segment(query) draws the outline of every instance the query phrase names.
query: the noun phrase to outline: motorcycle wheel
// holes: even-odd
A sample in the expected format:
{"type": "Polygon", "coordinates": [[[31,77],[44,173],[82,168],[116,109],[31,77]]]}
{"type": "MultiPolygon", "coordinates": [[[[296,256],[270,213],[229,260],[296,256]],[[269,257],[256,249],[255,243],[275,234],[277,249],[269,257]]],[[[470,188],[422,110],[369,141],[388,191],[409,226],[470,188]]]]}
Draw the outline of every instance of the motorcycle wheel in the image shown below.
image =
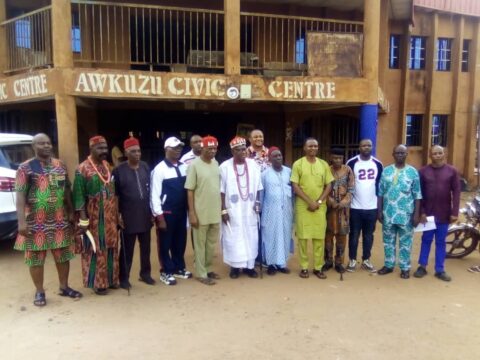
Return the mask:
{"type": "Polygon", "coordinates": [[[449,230],[447,234],[446,241],[446,258],[462,258],[466,256],[476,250],[478,243],[478,239],[475,233],[466,229],[458,229],[454,230],[449,230]]]}

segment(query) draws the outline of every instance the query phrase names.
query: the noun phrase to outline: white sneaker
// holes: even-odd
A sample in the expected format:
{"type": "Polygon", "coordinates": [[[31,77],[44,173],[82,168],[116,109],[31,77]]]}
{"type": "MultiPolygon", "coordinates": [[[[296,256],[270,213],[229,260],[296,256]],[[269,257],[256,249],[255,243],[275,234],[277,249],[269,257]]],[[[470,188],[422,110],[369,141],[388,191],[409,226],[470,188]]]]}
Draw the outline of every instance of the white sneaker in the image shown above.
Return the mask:
{"type": "Polygon", "coordinates": [[[377,271],[373,265],[370,261],[371,260],[367,259],[363,261],[361,266],[362,268],[363,269],[369,272],[374,273],[377,271]]]}
{"type": "Polygon", "coordinates": [[[351,272],[355,272],[356,268],[356,262],[357,264],[356,260],[352,259],[351,258],[347,267],[346,266],[346,271],[351,272]]]}
{"type": "Polygon", "coordinates": [[[163,272],[160,275],[160,281],[167,285],[174,285],[176,284],[176,280],[174,276],[172,274],[168,274],[163,272]]]}
{"type": "Polygon", "coordinates": [[[188,279],[192,277],[192,273],[190,272],[185,269],[181,270],[180,270],[174,273],[173,275],[175,278],[188,279]]]}

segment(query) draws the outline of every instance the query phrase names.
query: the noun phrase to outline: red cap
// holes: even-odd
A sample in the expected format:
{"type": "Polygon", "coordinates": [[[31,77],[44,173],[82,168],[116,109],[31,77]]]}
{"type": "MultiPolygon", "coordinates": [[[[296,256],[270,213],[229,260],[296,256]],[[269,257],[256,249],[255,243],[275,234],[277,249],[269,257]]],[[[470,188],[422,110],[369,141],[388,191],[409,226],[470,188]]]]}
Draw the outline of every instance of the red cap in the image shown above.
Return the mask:
{"type": "Polygon", "coordinates": [[[123,144],[124,150],[126,150],[131,147],[134,146],[140,146],[139,140],[138,139],[134,137],[129,137],[131,138],[126,139],[123,144]]]}
{"type": "Polygon", "coordinates": [[[103,136],[98,135],[91,137],[89,140],[89,147],[91,147],[100,143],[107,143],[106,139],[103,136]]]}
{"type": "Polygon", "coordinates": [[[230,142],[230,147],[231,149],[235,148],[239,146],[246,145],[246,139],[242,137],[238,136],[235,136],[230,142]]]}
{"type": "Polygon", "coordinates": [[[212,136],[208,135],[202,138],[202,147],[217,146],[218,146],[218,142],[217,138],[216,138],[212,136]]]}

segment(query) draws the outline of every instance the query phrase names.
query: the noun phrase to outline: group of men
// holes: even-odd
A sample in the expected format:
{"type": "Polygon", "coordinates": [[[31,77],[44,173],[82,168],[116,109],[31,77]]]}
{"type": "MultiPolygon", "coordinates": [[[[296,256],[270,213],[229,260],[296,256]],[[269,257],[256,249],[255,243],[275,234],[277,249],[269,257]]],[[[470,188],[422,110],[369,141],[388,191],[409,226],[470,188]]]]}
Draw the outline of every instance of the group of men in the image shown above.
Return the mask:
{"type": "Polygon", "coordinates": [[[104,136],[94,136],[89,140],[90,154],[76,169],[72,194],[66,166],[52,155],[52,143],[46,134],[38,134],[33,138],[34,157],[19,166],[16,183],[19,232],[14,248],[23,250],[36,289],[34,305],[45,306],[46,298],[43,283],[43,267],[47,250],[51,249],[59,273],[60,295],[78,299],[83,295],[68,286],[69,261],[76,253],[81,254],[83,284],[99,295],[107,295],[108,289],[131,288],[130,275],[136,238],[140,246],[140,281],[153,286],[150,259],[151,228],[155,225],[161,280],[165,285],[175,285],[178,279],[192,278],[184,259],[187,241],[187,226],[191,227],[194,252],[195,279],[206,285],[214,285],[220,276],[211,269],[216,243],[221,239],[223,261],[230,266],[229,278],[235,279],[244,274],[252,278],[259,277],[255,267],[256,260],[267,267],[267,274],[290,273],[287,263],[293,248],[293,229],[297,237],[301,279],[309,277],[308,239],[313,243],[313,275],[325,280],[327,271],[334,267],[339,273],[356,271],[359,236],[363,235],[362,269],[377,272],[370,259],[376,222],[382,222],[385,262],[377,274],[384,275],[393,272],[396,260],[396,238],[399,238],[399,265],[402,278],[408,279],[414,227],[425,222],[427,216],[435,216],[436,229],[424,232],[416,277],[425,277],[431,243],[436,237],[435,276],[446,281],[451,280],[444,270],[446,233],[449,223],[455,221],[458,215],[460,184],[456,170],[445,162],[444,148],[435,145],[430,151],[431,163],[418,171],[406,163],[407,149],[404,145],[397,145],[393,152],[394,164],[385,168],[372,154],[372,142],[367,138],[360,142],[358,155],[344,163],[344,149],[331,149],[330,164],[318,157],[318,140],[307,138],[304,144],[305,156],[295,161],[291,169],[283,165],[283,157],[280,148],[265,146],[262,130],[251,131],[248,146],[245,138],[236,135],[230,142],[232,157],[219,165],[215,158],[219,142],[215,137],[194,135],[190,140],[191,151],[181,156],[185,144],[174,136],[164,141],[165,158],[151,171],[141,159],[140,141],[132,136],[124,141],[125,160],[112,170],[107,161],[108,145],[104,136]],[[344,268],[344,256],[348,237],[348,266],[344,268]]]}

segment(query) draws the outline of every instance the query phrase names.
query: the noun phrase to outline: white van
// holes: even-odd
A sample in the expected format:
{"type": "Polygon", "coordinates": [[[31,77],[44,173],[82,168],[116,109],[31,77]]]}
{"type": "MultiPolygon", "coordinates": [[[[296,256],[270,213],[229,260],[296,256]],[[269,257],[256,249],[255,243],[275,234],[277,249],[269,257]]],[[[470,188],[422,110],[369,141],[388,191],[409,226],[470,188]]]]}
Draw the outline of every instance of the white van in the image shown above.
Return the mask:
{"type": "Polygon", "coordinates": [[[0,241],[13,238],[16,234],[17,230],[17,226],[15,186],[16,169],[18,168],[19,164],[33,157],[34,153],[32,147],[32,141],[33,137],[29,135],[0,133],[0,241]]]}

